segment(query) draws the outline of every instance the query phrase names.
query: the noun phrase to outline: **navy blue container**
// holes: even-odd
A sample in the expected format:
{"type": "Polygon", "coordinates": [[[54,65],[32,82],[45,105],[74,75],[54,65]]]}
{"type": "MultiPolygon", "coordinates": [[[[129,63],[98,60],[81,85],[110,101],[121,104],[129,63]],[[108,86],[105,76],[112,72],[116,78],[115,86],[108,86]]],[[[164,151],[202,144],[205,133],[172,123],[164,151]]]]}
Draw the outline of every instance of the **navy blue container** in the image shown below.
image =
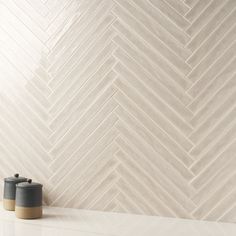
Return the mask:
{"type": "Polygon", "coordinates": [[[15,209],[16,215],[18,218],[29,219],[33,219],[42,217],[42,205],[43,193],[42,188],[43,186],[39,183],[32,182],[32,180],[28,178],[27,182],[23,182],[16,185],[16,204],[15,209]]]}
{"type": "Polygon", "coordinates": [[[15,209],[15,205],[16,189],[16,185],[19,183],[26,182],[27,180],[28,179],[24,177],[20,177],[19,174],[15,174],[14,176],[10,177],[4,179],[4,188],[3,205],[4,209],[12,211],[16,210],[15,209]]]}

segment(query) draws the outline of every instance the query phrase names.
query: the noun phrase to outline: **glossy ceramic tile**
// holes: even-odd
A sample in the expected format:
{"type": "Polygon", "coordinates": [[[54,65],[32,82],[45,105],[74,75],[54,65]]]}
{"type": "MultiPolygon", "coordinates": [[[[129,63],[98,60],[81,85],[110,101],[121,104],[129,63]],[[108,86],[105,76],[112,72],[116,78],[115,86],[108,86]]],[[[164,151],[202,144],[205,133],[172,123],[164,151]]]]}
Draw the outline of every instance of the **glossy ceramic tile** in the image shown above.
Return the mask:
{"type": "Polygon", "coordinates": [[[0,3],[0,178],[18,173],[44,183],[45,201],[47,205],[116,212],[120,212],[232,222],[236,222],[236,156],[236,81],[235,77],[236,67],[236,0],[230,0],[82,0],[7,0],[0,3]]]}

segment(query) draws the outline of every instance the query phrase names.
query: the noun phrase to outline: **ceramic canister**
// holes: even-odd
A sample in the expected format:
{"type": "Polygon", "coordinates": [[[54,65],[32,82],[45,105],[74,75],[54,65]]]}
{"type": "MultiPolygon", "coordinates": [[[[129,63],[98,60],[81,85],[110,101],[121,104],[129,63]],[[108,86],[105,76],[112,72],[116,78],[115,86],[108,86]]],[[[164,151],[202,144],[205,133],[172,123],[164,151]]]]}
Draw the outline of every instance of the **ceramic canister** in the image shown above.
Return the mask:
{"type": "Polygon", "coordinates": [[[27,178],[23,177],[20,177],[19,174],[15,174],[13,177],[9,177],[4,179],[4,190],[3,203],[3,207],[7,210],[14,211],[15,209],[15,200],[16,188],[16,184],[27,181],[27,178]]]}
{"type": "Polygon", "coordinates": [[[27,182],[25,182],[17,184],[16,189],[16,202],[15,211],[16,215],[18,218],[27,219],[33,219],[42,217],[42,196],[43,198],[42,187],[43,187],[41,184],[33,182],[30,178],[27,182]]]}

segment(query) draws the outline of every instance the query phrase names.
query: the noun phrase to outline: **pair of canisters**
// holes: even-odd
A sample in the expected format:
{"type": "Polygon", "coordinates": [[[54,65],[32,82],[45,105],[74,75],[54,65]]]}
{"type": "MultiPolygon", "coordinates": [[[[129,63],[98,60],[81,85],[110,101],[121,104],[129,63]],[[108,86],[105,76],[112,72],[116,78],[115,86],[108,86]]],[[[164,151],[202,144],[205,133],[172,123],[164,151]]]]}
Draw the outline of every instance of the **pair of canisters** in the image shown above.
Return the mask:
{"type": "Polygon", "coordinates": [[[15,174],[13,177],[9,177],[4,179],[4,190],[3,205],[5,209],[11,211],[15,211],[17,217],[23,219],[34,219],[42,217],[42,185],[38,183],[32,182],[32,180],[24,177],[20,177],[19,174],[15,174]]]}

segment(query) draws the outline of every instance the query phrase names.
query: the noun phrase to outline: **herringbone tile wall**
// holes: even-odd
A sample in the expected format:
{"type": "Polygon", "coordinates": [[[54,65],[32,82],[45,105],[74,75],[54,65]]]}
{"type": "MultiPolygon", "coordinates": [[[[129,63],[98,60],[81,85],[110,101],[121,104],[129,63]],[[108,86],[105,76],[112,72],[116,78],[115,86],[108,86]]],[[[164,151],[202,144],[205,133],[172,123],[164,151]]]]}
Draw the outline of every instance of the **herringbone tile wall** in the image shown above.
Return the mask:
{"type": "Polygon", "coordinates": [[[209,220],[236,221],[236,61],[236,0],[58,0],[2,0],[0,5],[0,174],[2,178],[18,172],[44,184],[45,202],[51,205],[109,211],[114,211],[209,220]]]}

